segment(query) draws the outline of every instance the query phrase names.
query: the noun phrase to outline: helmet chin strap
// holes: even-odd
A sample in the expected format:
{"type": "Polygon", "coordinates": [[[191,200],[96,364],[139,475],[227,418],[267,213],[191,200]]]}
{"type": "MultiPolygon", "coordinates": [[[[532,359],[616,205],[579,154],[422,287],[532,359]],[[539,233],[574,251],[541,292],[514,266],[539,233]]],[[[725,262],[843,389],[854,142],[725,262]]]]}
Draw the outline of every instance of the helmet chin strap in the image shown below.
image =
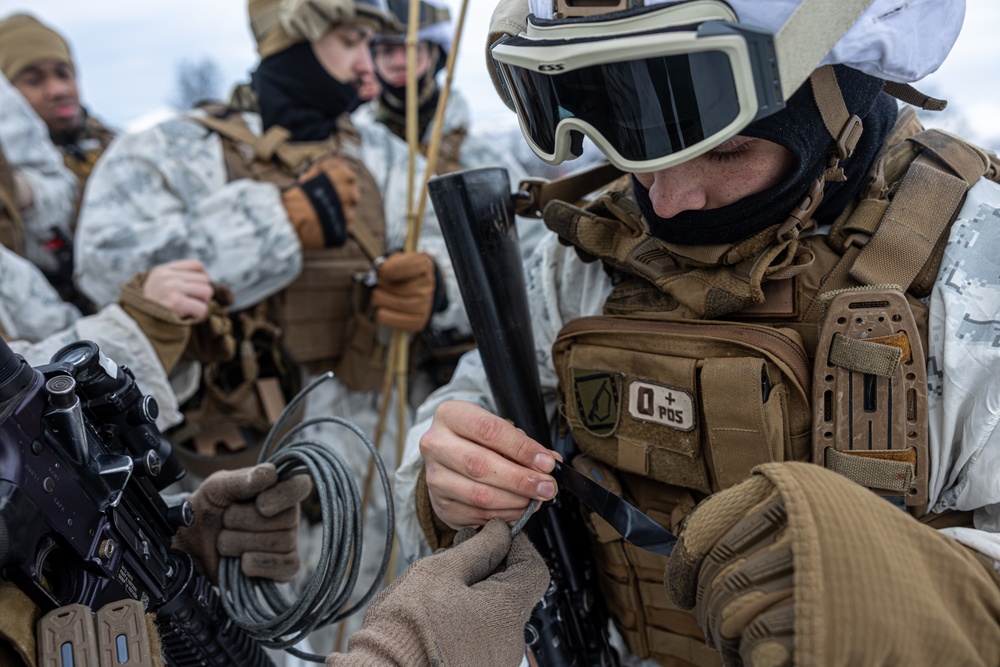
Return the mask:
{"type": "Polygon", "coordinates": [[[860,117],[849,113],[832,67],[828,65],[815,70],[810,77],[814,98],[824,124],[834,143],[828,155],[827,167],[813,182],[806,194],[778,229],[777,236],[779,240],[795,238],[812,225],[812,217],[823,199],[825,183],[829,181],[845,181],[844,170],[839,167],[840,162],[851,156],[862,135],[863,127],[860,117]]]}

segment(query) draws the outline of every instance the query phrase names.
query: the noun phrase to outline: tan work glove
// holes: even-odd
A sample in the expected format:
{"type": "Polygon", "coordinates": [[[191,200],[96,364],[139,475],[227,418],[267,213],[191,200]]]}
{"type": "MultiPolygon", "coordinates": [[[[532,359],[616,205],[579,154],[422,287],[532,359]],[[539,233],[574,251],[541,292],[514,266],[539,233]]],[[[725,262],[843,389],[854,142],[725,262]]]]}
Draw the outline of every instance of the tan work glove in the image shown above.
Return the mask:
{"type": "Polygon", "coordinates": [[[191,328],[191,335],[182,356],[182,361],[195,361],[205,363],[223,362],[233,358],[236,351],[236,343],[233,333],[232,323],[227,309],[232,305],[234,298],[232,292],[227,286],[217,283],[211,283],[214,291],[205,319],[191,328]]]}
{"type": "Polygon", "coordinates": [[[297,183],[282,192],[282,204],[305,249],[318,249],[343,246],[346,242],[348,231],[354,220],[356,207],[360,201],[360,192],[355,174],[343,160],[336,156],[328,156],[312,165],[298,178],[297,183]]]}
{"type": "Polygon", "coordinates": [[[220,556],[240,558],[242,572],[249,577],[265,577],[281,582],[290,580],[298,570],[297,535],[299,504],[312,490],[311,479],[306,475],[297,475],[279,482],[274,464],[264,463],[250,468],[219,471],[209,476],[188,499],[194,507],[195,519],[192,526],[180,529],[175,536],[173,546],[191,555],[197,570],[216,583],[220,556]]]}
{"type": "Polygon", "coordinates": [[[388,327],[414,333],[420,333],[425,329],[435,308],[437,281],[437,274],[434,262],[427,253],[411,252],[398,252],[390,255],[376,267],[378,278],[371,297],[371,305],[376,308],[375,315],[376,321],[388,327]]]}
{"type": "Polygon", "coordinates": [[[121,288],[118,304],[138,325],[152,345],[165,372],[168,376],[180,359],[188,345],[191,331],[190,322],[184,320],[167,307],[146,297],[143,291],[143,286],[148,272],[143,272],[136,275],[121,288]]]}
{"type": "Polygon", "coordinates": [[[547,566],[523,533],[511,540],[509,527],[501,520],[493,519],[478,534],[471,530],[460,531],[454,547],[417,561],[398,579],[372,601],[367,610],[363,627],[350,637],[348,654],[330,654],[325,661],[328,667],[378,667],[384,665],[399,667],[467,667],[472,666],[517,667],[525,654],[524,628],[532,610],[547,589],[549,578],[547,566]]]}
{"type": "Polygon", "coordinates": [[[795,664],[846,667],[857,665],[1000,665],[1000,576],[983,558],[955,541],[921,523],[872,492],[820,466],[800,462],[760,465],[749,480],[707,498],[686,520],[664,575],[669,596],[680,608],[693,609],[710,645],[718,649],[727,667],[743,665],[778,667],[795,664]]]}

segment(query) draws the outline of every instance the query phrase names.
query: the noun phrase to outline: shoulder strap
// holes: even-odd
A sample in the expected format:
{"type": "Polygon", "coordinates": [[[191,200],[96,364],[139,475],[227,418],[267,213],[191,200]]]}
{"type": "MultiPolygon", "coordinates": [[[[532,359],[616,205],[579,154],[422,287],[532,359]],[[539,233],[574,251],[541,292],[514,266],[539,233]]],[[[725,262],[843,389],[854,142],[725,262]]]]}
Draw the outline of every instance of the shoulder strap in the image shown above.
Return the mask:
{"type": "Polygon", "coordinates": [[[909,84],[887,81],[883,88],[884,92],[906,103],[920,108],[925,110],[936,111],[940,111],[946,108],[947,104],[946,100],[939,99],[928,96],[909,84]]]}
{"type": "MultiPolygon", "coordinates": [[[[823,293],[864,285],[894,285],[919,297],[926,294],[936,276],[942,238],[964,202],[968,189],[983,176],[991,176],[994,171],[993,158],[984,151],[954,136],[939,130],[925,130],[886,150],[873,168],[873,181],[880,186],[869,191],[868,198],[862,200],[847,220],[838,220],[837,225],[850,233],[840,236],[842,258],[823,282],[823,293]]],[[[810,308],[818,309],[819,299],[810,308]]]]}
{"type": "Polygon", "coordinates": [[[249,147],[253,153],[253,158],[265,162],[276,160],[294,171],[303,167],[329,152],[330,147],[324,143],[290,143],[291,133],[286,129],[276,125],[267,129],[262,136],[257,136],[248,128],[240,115],[236,113],[221,117],[217,108],[206,108],[210,115],[187,116],[192,120],[204,126],[229,140],[249,147]]]}
{"type": "Polygon", "coordinates": [[[908,288],[929,260],[940,237],[946,230],[964,201],[966,192],[990,168],[990,161],[984,152],[951,135],[939,130],[928,130],[907,139],[923,148],[907,171],[874,236],[859,252],[850,271],[851,277],[865,285],[893,284],[908,288]]]}

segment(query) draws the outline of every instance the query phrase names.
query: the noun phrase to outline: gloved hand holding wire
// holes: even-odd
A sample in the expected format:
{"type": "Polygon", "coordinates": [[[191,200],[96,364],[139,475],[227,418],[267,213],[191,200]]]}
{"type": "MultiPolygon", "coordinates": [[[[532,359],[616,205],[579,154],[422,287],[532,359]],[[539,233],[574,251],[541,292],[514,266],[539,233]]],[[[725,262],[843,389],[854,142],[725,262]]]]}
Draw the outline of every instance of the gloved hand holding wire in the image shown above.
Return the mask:
{"type": "Polygon", "coordinates": [[[279,482],[275,466],[269,462],[249,468],[219,471],[210,475],[188,499],[194,508],[195,518],[192,526],[178,530],[172,546],[190,554],[197,570],[214,582],[218,583],[218,565],[221,556],[239,558],[242,572],[248,577],[262,577],[281,582],[290,580],[299,569],[299,560],[296,543],[300,502],[311,492],[312,484],[308,475],[296,475],[279,482]]]}

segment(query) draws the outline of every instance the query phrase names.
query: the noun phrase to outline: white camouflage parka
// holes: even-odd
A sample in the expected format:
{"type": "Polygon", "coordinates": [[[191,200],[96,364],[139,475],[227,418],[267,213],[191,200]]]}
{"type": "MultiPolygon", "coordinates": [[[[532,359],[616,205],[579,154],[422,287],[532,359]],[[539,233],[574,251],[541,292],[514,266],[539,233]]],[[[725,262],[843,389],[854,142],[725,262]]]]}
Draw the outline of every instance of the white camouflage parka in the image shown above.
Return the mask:
{"type": "Polygon", "coordinates": [[[15,170],[31,187],[33,203],[21,212],[24,228],[26,256],[37,265],[47,270],[56,269],[54,257],[42,245],[52,237],[52,229],[57,228],[69,238],[73,210],[78,187],[76,178],[65,168],[61,155],[56,152],[57,161],[52,161],[52,151],[56,151],[43,122],[9,81],[0,72],[0,141],[7,160],[15,170]]]}

